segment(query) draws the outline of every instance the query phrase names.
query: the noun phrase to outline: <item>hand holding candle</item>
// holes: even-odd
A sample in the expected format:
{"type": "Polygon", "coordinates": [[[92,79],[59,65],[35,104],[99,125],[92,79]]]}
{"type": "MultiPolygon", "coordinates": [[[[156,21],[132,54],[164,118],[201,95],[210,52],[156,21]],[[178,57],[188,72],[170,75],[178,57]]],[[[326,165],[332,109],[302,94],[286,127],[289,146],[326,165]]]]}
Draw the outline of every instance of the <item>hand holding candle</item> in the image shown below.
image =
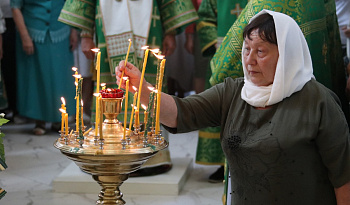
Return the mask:
{"type": "MultiPolygon", "coordinates": [[[[128,39],[129,43],[128,50],[127,52],[124,66],[126,66],[128,59],[131,46],[132,42],[132,40],[130,39],[128,39]]],[[[121,80],[119,84],[118,89],[120,89],[122,83],[124,72],[123,70],[121,77],[121,80]]]]}

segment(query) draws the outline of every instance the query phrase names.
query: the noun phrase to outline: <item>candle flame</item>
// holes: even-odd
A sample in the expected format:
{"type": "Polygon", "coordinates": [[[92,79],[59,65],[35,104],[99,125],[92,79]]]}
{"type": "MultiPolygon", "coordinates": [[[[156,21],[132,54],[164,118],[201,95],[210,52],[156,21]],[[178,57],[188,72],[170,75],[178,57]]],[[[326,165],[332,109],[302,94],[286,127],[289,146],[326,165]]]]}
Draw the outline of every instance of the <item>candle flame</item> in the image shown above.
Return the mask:
{"type": "Polygon", "coordinates": [[[73,77],[77,78],[81,78],[82,77],[79,73],[78,75],[73,75],[73,77]]]}
{"type": "Polygon", "coordinates": [[[73,72],[74,71],[77,71],[79,69],[75,67],[72,67],[73,72]]]}
{"type": "Polygon", "coordinates": [[[145,110],[147,110],[147,109],[146,105],[142,104],[141,103],[141,107],[145,110]]]}
{"type": "Polygon", "coordinates": [[[67,113],[66,112],[64,109],[60,108],[59,111],[63,113],[67,113]]]}
{"type": "Polygon", "coordinates": [[[163,55],[161,55],[153,54],[160,60],[164,59],[165,56],[163,55]]]}
{"type": "Polygon", "coordinates": [[[64,97],[61,97],[62,104],[65,105],[66,105],[65,102],[65,101],[64,97]]]}
{"type": "Polygon", "coordinates": [[[151,53],[152,51],[155,55],[155,53],[159,53],[160,49],[156,48],[157,49],[151,49],[151,53]]]}
{"type": "Polygon", "coordinates": [[[128,77],[123,77],[123,80],[126,80],[124,81],[128,80],[128,77]]]}
{"type": "Polygon", "coordinates": [[[90,50],[94,52],[96,53],[100,51],[100,49],[98,48],[94,48],[90,50]]]}
{"type": "Polygon", "coordinates": [[[95,93],[93,94],[95,97],[99,97],[100,95],[100,93],[95,93]]]}
{"type": "Polygon", "coordinates": [[[81,106],[83,106],[83,100],[81,100],[81,106]]]}
{"type": "Polygon", "coordinates": [[[103,87],[104,86],[106,86],[106,83],[101,83],[100,85],[103,87]]]}
{"type": "Polygon", "coordinates": [[[132,89],[135,91],[137,91],[137,88],[134,86],[132,86],[132,89]]]}
{"type": "Polygon", "coordinates": [[[141,49],[144,50],[148,49],[150,47],[148,46],[142,46],[141,49]]]}
{"type": "Polygon", "coordinates": [[[112,90],[110,88],[106,88],[108,89],[106,90],[110,92],[112,90]]]}
{"type": "Polygon", "coordinates": [[[154,87],[150,86],[147,88],[151,91],[154,91],[156,89],[154,87]]]}
{"type": "Polygon", "coordinates": [[[133,40],[129,39],[128,39],[129,42],[133,40]]]}
{"type": "Polygon", "coordinates": [[[156,89],[152,90],[156,93],[158,93],[158,90],[156,89]]]}

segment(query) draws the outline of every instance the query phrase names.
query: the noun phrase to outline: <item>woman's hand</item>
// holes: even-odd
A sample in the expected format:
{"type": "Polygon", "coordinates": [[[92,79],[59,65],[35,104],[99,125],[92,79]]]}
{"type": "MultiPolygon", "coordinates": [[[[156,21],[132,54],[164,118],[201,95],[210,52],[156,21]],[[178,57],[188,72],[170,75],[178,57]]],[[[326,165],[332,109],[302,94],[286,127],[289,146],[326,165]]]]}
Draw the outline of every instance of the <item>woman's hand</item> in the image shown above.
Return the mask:
{"type": "Polygon", "coordinates": [[[90,60],[94,60],[95,54],[91,49],[96,47],[94,41],[93,43],[93,39],[89,37],[84,37],[82,38],[81,39],[81,43],[82,51],[86,57],[86,58],[90,60]]]}
{"type": "Polygon", "coordinates": [[[21,10],[17,8],[12,8],[12,12],[14,21],[19,32],[22,43],[22,45],[24,52],[28,55],[32,55],[34,52],[34,44],[29,34],[26,26],[24,20],[21,10]]]}
{"type": "Polygon", "coordinates": [[[24,51],[27,55],[31,55],[34,54],[34,44],[30,36],[29,35],[21,38],[22,42],[22,46],[24,51]]]}
{"type": "Polygon", "coordinates": [[[78,33],[76,29],[72,28],[70,34],[70,50],[72,51],[76,49],[78,45],[78,33]]]}
{"type": "Polygon", "coordinates": [[[166,56],[168,56],[172,54],[175,50],[176,48],[176,44],[175,35],[173,34],[166,34],[163,40],[162,48],[163,52],[162,54],[166,56]]]}
{"type": "Polygon", "coordinates": [[[194,54],[194,43],[193,34],[186,34],[186,37],[185,48],[190,54],[194,54]]]}
{"type": "MultiPolygon", "coordinates": [[[[122,75],[123,71],[124,71],[123,77],[128,77],[129,79],[129,87],[132,88],[132,86],[137,87],[135,88],[139,89],[139,86],[141,77],[141,73],[139,69],[132,64],[128,62],[127,63],[125,67],[125,62],[124,60],[119,63],[119,65],[115,68],[117,83],[119,86],[122,75]]],[[[120,87],[125,89],[126,83],[126,82],[124,79],[120,87]]],[[[143,87],[148,83],[144,81],[143,81],[143,87]]],[[[129,90],[134,93],[135,91],[136,90],[130,89],[129,90]]]]}
{"type": "Polygon", "coordinates": [[[347,26],[343,26],[345,27],[342,27],[342,30],[347,38],[350,38],[350,28],[347,27],[347,26]]]}

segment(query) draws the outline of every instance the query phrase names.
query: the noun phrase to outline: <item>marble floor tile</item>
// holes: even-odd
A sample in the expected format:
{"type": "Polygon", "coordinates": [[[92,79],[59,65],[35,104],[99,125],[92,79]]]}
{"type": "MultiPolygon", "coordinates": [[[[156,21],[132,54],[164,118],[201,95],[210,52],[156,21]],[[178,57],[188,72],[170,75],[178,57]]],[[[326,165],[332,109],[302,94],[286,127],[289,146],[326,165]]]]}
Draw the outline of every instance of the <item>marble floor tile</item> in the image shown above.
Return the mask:
{"type": "MultiPolygon", "coordinates": [[[[1,131],[5,133],[4,141],[6,160],[8,167],[5,171],[0,172],[0,187],[4,188],[7,192],[4,198],[0,200],[0,205],[77,205],[75,204],[93,205],[98,197],[98,193],[94,194],[57,193],[52,190],[52,181],[72,162],[52,146],[54,142],[58,137],[58,133],[50,132],[42,136],[35,136],[30,133],[35,124],[16,125],[12,123],[3,126],[1,131]]],[[[123,195],[127,205],[195,205],[222,205],[223,183],[213,184],[207,182],[208,176],[216,170],[219,166],[204,166],[193,163],[193,168],[189,178],[178,196],[144,195],[123,195]]],[[[173,135],[169,133],[169,148],[172,158],[192,158],[194,162],[198,136],[198,132],[190,132],[192,133],[173,135]]]]}

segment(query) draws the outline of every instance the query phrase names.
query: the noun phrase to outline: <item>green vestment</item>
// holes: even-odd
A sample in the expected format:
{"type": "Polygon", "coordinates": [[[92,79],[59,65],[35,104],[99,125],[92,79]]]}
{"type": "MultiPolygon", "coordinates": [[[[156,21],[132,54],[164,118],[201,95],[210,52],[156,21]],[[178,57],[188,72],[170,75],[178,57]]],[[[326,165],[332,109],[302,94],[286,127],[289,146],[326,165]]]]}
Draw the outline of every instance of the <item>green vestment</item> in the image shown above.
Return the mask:
{"type": "MultiPolygon", "coordinates": [[[[101,83],[106,83],[108,87],[119,87],[116,85],[115,72],[115,68],[119,63],[120,61],[125,59],[128,43],[127,38],[124,44],[120,45],[126,47],[124,54],[111,58],[107,53],[108,46],[105,39],[103,20],[101,10],[99,7],[99,1],[93,0],[67,0],[65,5],[61,13],[59,20],[63,22],[83,30],[85,32],[96,33],[97,45],[101,52],[101,83]]],[[[165,33],[179,33],[184,29],[186,25],[191,23],[198,19],[195,9],[190,1],[187,2],[166,0],[165,1],[153,0],[153,7],[147,44],[150,48],[161,48],[162,38],[165,33]]],[[[154,84],[156,80],[157,66],[157,60],[153,55],[149,55],[146,68],[145,79],[149,82],[154,84]]],[[[138,56],[134,53],[130,52],[128,59],[128,61],[140,67],[143,56],[138,56]]],[[[129,107],[131,112],[132,95],[129,95],[129,107]]],[[[121,112],[117,119],[123,120],[125,118],[121,112]]],[[[140,111],[140,120],[142,121],[143,117],[140,111]]],[[[92,111],[93,116],[95,112],[94,105],[92,111]]],[[[136,45],[134,40],[132,46],[136,45]]],[[[140,21],[144,21],[142,18],[140,21]]]]}
{"type": "MultiPolygon", "coordinates": [[[[59,20],[70,25],[81,29],[83,33],[90,33],[91,36],[95,30],[97,46],[101,52],[101,68],[100,83],[106,83],[106,88],[117,88],[115,73],[115,68],[121,60],[125,59],[129,43],[127,38],[120,40],[124,34],[122,33],[117,35],[119,41],[115,41],[113,46],[117,45],[119,50],[124,50],[125,52],[115,56],[111,56],[108,50],[110,48],[108,43],[106,43],[105,27],[103,18],[100,6],[100,1],[96,0],[67,0],[60,16],[59,20]]],[[[192,23],[198,19],[197,13],[193,6],[191,1],[171,0],[153,0],[152,14],[150,19],[138,19],[141,21],[149,21],[149,30],[147,40],[147,45],[152,49],[157,48],[161,48],[163,35],[169,33],[175,34],[182,32],[187,25],[192,23]]],[[[158,59],[149,53],[145,74],[145,80],[150,83],[155,84],[156,79],[158,59]]],[[[155,166],[161,164],[166,164],[170,162],[170,155],[167,149],[160,152],[149,160],[143,166],[155,166]]],[[[143,54],[139,55],[135,52],[130,52],[128,61],[140,68],[142,64],[143,54]]],[[[130,122],[131,109],[131,105],[133,101],[133,95],[129,95],[128,104],[128,117],[127,122],[130,122]]],[[[135,45],[142,46],[136,39],[139,37],[131,33],[134,50],[138,49],[135,45]]],[[[91,121],[95,122],[95,99],[93,104],[91,121]]],[[[124,122],[124,111],[118,115],[119,121],[124,122]]],[[[143,112],[140,112],[140,121],[142,124],[144,117],[143,112]]],[[[163,85],[167,83],[163,81],[163,85]]]]}
{"type": "MultiPolygon", "coordinates": [[[[197,28],[200,41],[200,45],[203,56],[212,56],[215,52],[216,48],[220,45],[226,34],[232,25],[238,17],[249,0],[203,0],[198,10],[198,14],[200,18],[197,28]]],[[[220,165],[224,164],[225,158],[220,145],[220,127],[211,127],[209,128],[201,129],[199,132],[199,136],[196,157],[196,163],[211,165],[220,165]]],[[[210,88],[209,80],[211,73],[209,68],[209,71],[206,75],[207,82],[206,83],[206,88],[210,88]]]]}

